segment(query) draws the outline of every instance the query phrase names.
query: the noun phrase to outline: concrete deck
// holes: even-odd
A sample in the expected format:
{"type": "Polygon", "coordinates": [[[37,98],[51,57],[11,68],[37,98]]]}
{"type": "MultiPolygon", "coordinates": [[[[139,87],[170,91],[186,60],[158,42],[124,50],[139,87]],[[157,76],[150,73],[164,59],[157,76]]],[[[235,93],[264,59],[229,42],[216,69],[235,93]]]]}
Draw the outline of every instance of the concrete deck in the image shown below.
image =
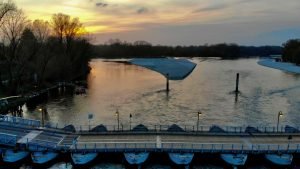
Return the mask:
{"type": "Polygon", "coordinates": [[[183,150],[186,151],[213,151],[217,152],[226,151],[263,151],[261,152],[270,151],[292,151],[296,152],[300,148],[298,145],[300,142],[300,134],[293,134],[292,139],[288,139],[289,136],[281,134],[273,135],[259,134],[255,135],[251,135],[245,136],[244,134],[230,135],[214,135],[216,134],[208,135],[197,135],[193,136],[187,135],[170,135],[166,134],[162,135],[157,135],[153,134],[149,135],[124,135],[120,134],[118,135],[103,135],[99,136],[93,135],[89,135],[79,136],[76,142],[70,149],[77,150],[107,150],[111,149],[123,151],[123,150],[128,149],[158,151],[170,151],[170,149],[177,151],[183,150]]]}

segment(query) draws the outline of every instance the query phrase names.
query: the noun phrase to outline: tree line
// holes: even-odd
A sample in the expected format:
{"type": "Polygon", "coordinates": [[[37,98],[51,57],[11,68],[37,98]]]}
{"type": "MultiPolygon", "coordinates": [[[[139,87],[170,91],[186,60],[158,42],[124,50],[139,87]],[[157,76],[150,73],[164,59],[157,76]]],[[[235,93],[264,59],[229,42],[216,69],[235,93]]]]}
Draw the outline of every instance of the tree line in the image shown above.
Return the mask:
{"type": "Polygon", "coordinates": [[[0,1],[0,86],[11,94],[23,93],[25,87],[29,87],[33,84],[38,87],[43,87],[54,82],[61,81],[70,81],[80,77],[86,75],[89,70],[89,61],[91,56],[97,58],[120,58],[143,57],[162,57],[166,56],[181,57],[219,57],[225,59],[233,59],[243,57],[277,55],[283,55],[283,61],[293,62],[300,65],[300,39],[295,39],[287,42],[282,46],[240,46],[236,44],[225,43],[212,45],[186,46],[173,46],[153,45],[146,41],[137,41],[132,43],[115,39],[111,39],[107,43],[98,45],[91,45],[83,25],[78,18],[60,13],[53,15],[50,21],[42,20],[38,19],[33,21],[28,20],[23,12],[12,2],[0,1]]]}
{"type": "Polygon", "coordinates": [[[61,81],[68,81],[73,80],[85,74],[89,71],[89,66],[88,64],[91,53],[91,45],[85,35],[87,34],[81,22],[76,18],[60,13],[53,15],[50,21],[40,20],[36,20],[32,21],[28,20],[22,10],[17,8],[15,4],[9,1],[4,3],[3,0],[0,4],[0,60],[0,85],[10,94],[18,94],[23,92],[24,88],[32,86],[33,84],[38,87],[42,87],[50,83],[61,81]]]}
{"type": "Polygon", "coordinates": [[[194,46],[171,46],[153,45],[146,41],[137,41],[133,43],[128,42],[117,39],[112,39],[104,44],[98,45],[93,45],[93,57],[108,58],[119,58],[142,57],[160,57],[164,56],[183,57],[219,57],[225,59],[233,59],[243,57],[259,56],[278,55],[282,53],[282,47],[278,46],[262,46],[258,47],[252,46],[239,46],[236,44],[227,44],[225,43],[212,45],[194,46]]]}
{"type": "Polygon", "coordinates": [[[289,62],[294,63],[298,65],[300,65],[300,39],[292,39],[283,44],[283,51],[282,60],[285,62],[289,62]]]}

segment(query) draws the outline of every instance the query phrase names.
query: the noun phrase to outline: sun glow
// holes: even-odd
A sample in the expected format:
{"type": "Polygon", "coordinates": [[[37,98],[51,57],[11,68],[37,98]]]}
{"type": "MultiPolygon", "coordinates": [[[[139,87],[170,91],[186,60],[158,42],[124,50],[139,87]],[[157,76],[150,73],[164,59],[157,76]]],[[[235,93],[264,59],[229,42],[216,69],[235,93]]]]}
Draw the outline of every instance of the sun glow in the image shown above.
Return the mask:
{"type": "Polygon", "coordinates": [[[37,2],[34,0],[16,0],[17,6],[23,9],[30,20],[41,19],[49,21],[54,13],[63,13],[75,17],[79,17],[80,21],[85,25],[87,31],[91,33],[101,33],[122,32],[142,29],[146,25],[169,24],[177,24],[198,21],[198,19],[208,16],[202,13],[200,18],[199,16],[191,13],[185,8],[182,8],[174,5],[169,8],[155,9],[161,4],[157,1],[142,3],[140,1],[132,0],[115,0],[109,1],[109,4],[104,4],[97,3],[91,0],[90,1],[74,0],[52,0],[52,2],[37,2]],[[143,7],[147,4],[150,7],[143,7]]]}
{"type": "MultiPolygon", "coordinates": [[[[194,39],[198,42],[202,39],[202,43],[209,43],[206,39],[217,42],[224,42],[226,36],[226,41],[233,38],[233,42],[244,39],[255,38],[261,39],[261,34],[265,34],[265,38],[275,40],[269,36],[275,34],[280,40],[282,37],[273,32],[299,28],[299,21],[298,12],[299,4],[298,0],[290,0],[288,4],[285,1],[275,0],[273,5],[266,1],[256,1],[234,0],[222,1],[200,0],[154,0],[150,1],[134,0],[14,0],[18,8],[23,10],[30,20],[41,19],[46,20],[50,20],[53,14],[61,13],[69,15],[73,17],[78,17],[88,32],[92,34],[106,34],[110,39],[111,35],[116,37],[122,34],[127,39],[132,38],[132,30],[142,35],[133,39],[152,38],[154,34],[156,35],[161,33],[165,36],[164,30],[173,29],[173,33],[180,35],[178,27],[184,32],[183,28],[187,28],[195,32],[189,31],[188,36],[186,40],[194,39]],[[248,29],[254,25],[253,29],[248,29]],[[194,36],[196,33],[200,37],[194,36]],[[212,28],[211,25],[217,25],[212,28]],[[230,33],[224,33],[225,30],[230,33]],[[264,25],[268,22],[268,26],[264,25]],[[216,37],[216,32],[219,33],[216,37]],[[148,32],[152,32],[152,35],[148,32]]],[[[166,39],[175,39],[171,32],[166,39]]]]}

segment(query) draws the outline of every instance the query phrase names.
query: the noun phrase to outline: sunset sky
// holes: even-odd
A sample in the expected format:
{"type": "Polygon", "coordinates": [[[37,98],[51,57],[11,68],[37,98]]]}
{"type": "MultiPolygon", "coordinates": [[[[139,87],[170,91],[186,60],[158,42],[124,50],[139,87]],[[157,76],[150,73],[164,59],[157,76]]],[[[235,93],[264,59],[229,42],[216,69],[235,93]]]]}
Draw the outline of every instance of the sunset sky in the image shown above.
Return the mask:
{"type": "Polygon", "coordinates": [[[117,38],[132,42],[138,40],[146,40],[153,44],[172,45],[195,45],[212,44],[226,42],[231,43],[237,43],[243,45],[280,45],[290,38],[300,38],[300,4],[299,0],[201,0],[14,0],[18,7],[22,9],[30,20],[39,19],[49,20],[54,13],[62,13],[78,17],[85,26],[87,30],[93,34],[93,43],[103,43],[107,41],[111,38],[117,38]]]}

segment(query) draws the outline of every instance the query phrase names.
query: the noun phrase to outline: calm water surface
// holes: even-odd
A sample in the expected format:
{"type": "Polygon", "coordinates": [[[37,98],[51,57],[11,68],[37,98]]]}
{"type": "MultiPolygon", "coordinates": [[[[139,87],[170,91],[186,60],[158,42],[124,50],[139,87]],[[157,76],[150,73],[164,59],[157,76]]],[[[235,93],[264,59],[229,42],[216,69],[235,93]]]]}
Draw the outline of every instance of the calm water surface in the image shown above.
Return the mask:
{"type": "MultiPolygon", "coordinates": [[[[91,62],[92,69],[88,79],[88,91],[86,95],[63,97],[50,100],[47,106],[48,111],[47,120],[63,125],[65,124],[88,125],[88,113],[94,113],[94,118],[91,122],[92,125],[104,124],[109,125],[116,125],[116,120],[115,113],[117,109],[120,113],[120,124],[129,125],[129,115],[132,114],[132,124],[138,124],[142,123],[148,125],[164,124],[169,125],[175,123],[182,125],[195,125],[197,121],[197,112],[200,111],[203,113],[200,120],[201,125],[208,125],[217,124],[223,126],[272,126],[276,125],[278,111],[282,111],[284,115],[280,120],[280,124],[299,125],[300,113],[298,112],[300,108],[300,75],[288,73],[282,71],[261,66],[257,64],[257,59],[224,60],[212,59],[191,59],[198,65],[190,76],[181,81],[171,81],[170,86],[171,90],[168,95],[164,90],[166,81],[164,77],[158,73],[137,66],[120,63],[108,62],[104,62],[100,59],[96,59],[91,62]],[[241,92],[236,102],[234,93],[236,73],[240,73],[240,90],[241,92]]],[[[40,114],[36,111],[27,111],[25,107],[24,116],[29,118],[40,119],[40,114]]]]}
{"type": "MultiPolygon", "coordinates": [[[[110,62],[104,62],[100,59],[91,61],[92,70],[88,78],[88,91],[86,95],[70,96],[64,96],[52,99],[47,104],[48,113],[46,118],[50,121],[61,125],[67,124],[84,125],[88,125],[88,113],[93,113],[94,117],[90,124],[95,125],[101,124],[110,125],[116,125],[115,111],[118,109],[120,113],[120,122],[124,125],[129,125],[129,115],[132,114],[133,125],[141,123],[148,125],[164,124],[169,125],[175,123],[182,125],[195,125],[197,121],[197,112],[202,110],[202,114],[200,121],[201,125],[210,125],[217,124],[223,126],[272,126],[276,125],[278,111],[282,111],[284,115],[280,120],[280,125],[292,125],[299,126],[300,111],[300,76],[293,74],[261,66],[257,64],[257,59],[224,60],[212,59],[199,59],[195,58],[190,60],[198,64],[190,76],[181,81],[171,81],[170,85],[171,91],[167,95],[165,91],[165,78],[161,75],[157,73],[137,66],[120,63],[110,62]],[[235,88],[235,79],[236,73],[240,73],[240,94],[237,100],[232,92],[235,88]]],[[[38,111],[29,111],[24,107],[24,117],[37,119],[41,119],[38,111]]],[[[125,168],[122,164],[99,164],[92,168],[125,168]]],[[[171,168],[171,167],[152,164],[144,168],[171,168]]],[[[222,168],[222,166],[207,165],[209,167],[201,166],[194,168],[222,168]]],[[[57,163],[51,168],[64,168],[64,164],[57,163]]],[[[258,168],[264,168],[261,164],[258,168]]]]}

